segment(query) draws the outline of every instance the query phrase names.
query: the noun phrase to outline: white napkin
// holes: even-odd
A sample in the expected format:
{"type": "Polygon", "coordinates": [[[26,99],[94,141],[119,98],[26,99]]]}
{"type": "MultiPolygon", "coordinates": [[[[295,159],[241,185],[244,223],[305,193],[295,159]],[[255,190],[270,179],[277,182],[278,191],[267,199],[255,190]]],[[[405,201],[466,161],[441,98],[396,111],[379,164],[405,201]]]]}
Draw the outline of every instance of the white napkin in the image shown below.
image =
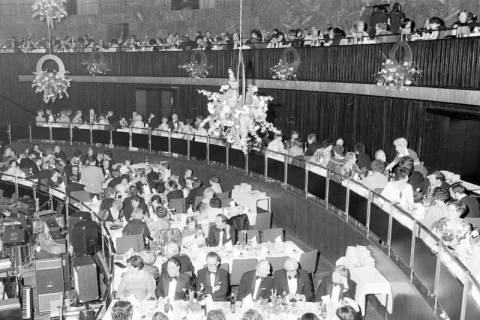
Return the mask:
{"type": "Polygon", "coordinates": [[[207,295],[205,299],[206,309],[209,310],[213,308],[214,307],[214,303],[213,299],[211,295],[207,295]]]}
{"type": "Polygon", "coordinates": [[[187,211],[188,214],[192,214],[193,213],[192,206],[190,205],[187,211]]]}
{"type": "Polygon", "coordinates": [[[225,248],[230,249],[232,248],[232,243],[230,239],[229,241],[227,241],[224,245],[225,248]]]}
{"type": "Polygon", "coordinates": [[[283,243],[281,235],[280,235],[276,237],[274,242],[277,243],[283,243]]]}
{"type": "Polygon", "coordinates": [[[250,294],[243,298],[242,303],[242,308],[250,308],[254,306],[254,302],[252,296],[252,294],[250,294]]]}
{"type": "Polygon", "coordinates": [[[247,242],[253,246],[255,246],[259,243],[257,243],[257,238],[255,237],[253,237],[249,239],[248,240],[247,242]]]}
{"type": "Polygon", "coordinates": [[[230,202],[230,207],[232,207],[232,208],[236,206],[236,202],[233,200],[231,201],[230,202]]]}

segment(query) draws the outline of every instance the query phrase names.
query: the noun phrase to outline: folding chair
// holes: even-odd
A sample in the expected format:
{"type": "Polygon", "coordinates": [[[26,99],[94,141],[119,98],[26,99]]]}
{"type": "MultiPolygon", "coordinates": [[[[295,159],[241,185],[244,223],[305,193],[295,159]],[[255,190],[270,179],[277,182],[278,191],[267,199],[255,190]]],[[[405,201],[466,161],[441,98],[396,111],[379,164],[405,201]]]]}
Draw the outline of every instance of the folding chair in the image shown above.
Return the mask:
{"type": "Polygon", "coordinates": [[[196,196],[194,199],[194,201],[192,209],[195,211],[197,211],[197,208],[201,203],[203,199],[203,196],[196,196]]]}
{"type": "Polygon", "coordinates": [[[224,192],[217,194],[216,193],[216,197],[220,199],[221,200],[225,199],[229,199],[230,197],[230,191],[226,191],[228,192],[224,192]]]}
{"type": "Polygon", "coordinates": [[[290,257],[286,256],[281,256],[283,257],[268,257],[266,258],[270,264],[272,268],[272,272],[283,269],[284,267],[285,261],[290,257]]]}
{"type": "Polygon", "coordinates": [[[121,254],[126,252],[130,249],[132,248],[135,252],[139,252],[145,250],[145,246],[143,237],[143,233],[139,235],[125,235],[121,237],[116,239],[116,243],[115,248],[117,253],[121,254]]]}
{"type": "Polygon", "coordinates": [[[255,239],[257,243],[260,243],[260,234],[259,230],[245,230],[246,234],[247,242],[253,239],[255,239]]]}
{"type": "Polygon", "coordinates": [[[270,229],[271,225],[272,213],[270,212],[263,212],[261,213],[257,213],[256,222],[255,226],[251,226],[253,227],[257,230],[261,230],[270,229]]]}
{"type": "Polygon", "coordinates": [[[283,238],[284,230],[281,228],[275,228],[273,229],[267,229],[262,231],[261,240],[261,242],[275,242],[275,241],[279,236],[283,242],[284,236],[283,238]]]}
{"type": "Polygon", "coordinates": [[[251,259],[234,259],[232,263],[232,271],[230,277],[230,285],[233,286],[239,285],[242,276],[244,272],[252,271],[256,269],[257,261],[257,259],[253,258],[251,259]]]}
{"type": "Polygon", "coordinates": [[[302,270],[303,270],[309,273],[313,274],[316,272],[318,257],[318,250],[317,249],[307,252],[305,252],[301,255],[299,263],[302,270]]]}

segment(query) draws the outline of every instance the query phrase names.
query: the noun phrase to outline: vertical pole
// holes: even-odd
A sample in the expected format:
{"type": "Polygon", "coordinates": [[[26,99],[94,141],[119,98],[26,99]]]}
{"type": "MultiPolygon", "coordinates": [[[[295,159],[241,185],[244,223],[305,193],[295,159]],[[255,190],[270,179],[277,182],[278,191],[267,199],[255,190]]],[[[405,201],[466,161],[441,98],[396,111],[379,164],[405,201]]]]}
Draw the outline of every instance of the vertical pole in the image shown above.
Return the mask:
{"type": "Polygon", "coordinates": [[[367,234],[367,238],[369,237],[370,231],[370,224],[371,212],[372,196],[372,192],[373,191],[369,190],[367,206],[367,215],[366,220],[367,234]]]}
{"type": "Polygon", "coordinates": [[[225,153],[226,158],[225,159],[226,169],[229,170],[229,143],[227,142],[225,146],[225,150],[226,154],[225,153]]]}
{"type": "Polygon", "coordinates": [[[35,202],[35,212],[38,212],[39,210],[39,200],[37,198],[37,194],[36,190],[37,184],[34,182],[32,186],[33,196],[33,198],[35,202]]]}
{"type": "Polygon", "coordinates": [[[89,130],[90,136],[90,145],[93,145],[93,126],[91,123],[90,126],[89,130]]]}
{"type": "Polygon", "coordinates": [[[129,131],[129,148],[132,148],[133,144],[132,146],[132,129],[130,126],[129,131]]]}
{"type": "Polygon", "coordinates": [[[245,174],[248,175],[249,169],[249,162],[248,151],[247,153],[243,152],[245,159],[245,174]]]}
{"type": "Polygon", "coordinates": [[[264,175],[265,181],[268,181],[268,161],[267,152],[265,152],[264,155],[264,175]]]}
{"type": "Polygon", "coordinates": [[[309,180],[309,176],[308,172],[309,172],[308,168],[308,164],[309,163],[305,162],[305,182],[304,187],[305,195],[305,199],[308,199],[309,189],[308,191],[309,180]]]}
{"type": "Polygon", "coordinates": [[[191,138],[192,138],[190,134],[187,134],[187,159],[190,160],[191,160],[191,150],[190,152],[191,146],[191,138]]]}
{"type": "Polygon", "coordinates": [[[53,143],[53,136],[52,129],[52,125],[53,124],[49,123],[49,137],[50,143],[53,143]]]}
{"type": "Polygon", "coordinates": [[[207,164],[210,164],[210,157],[209,153],[210,147],[210,136],[207,137],[206,152],[206,156],[207,164]]]}
{"type": "Polygon", "coordinates": [[[113,145],[113,130],[112,126],[109,126],[109,134],[110,140],[109,138],[110,144],[112,147],[113,145]]]}
{"type": "Polygon", "coordinates": [[[284,157],[284,178],[283,185],[285,189],[287,189],[288,181],[288,162],[289,158],[287,154],[285,154],[284,157]]]}
{"type": "Polygon", "coordinates": [[[73,145],[73,128],[72,124],[69,124],[69,139],[70,145],[73,145]]]}
{"type": "Polygon", "coordinates": [[[329,173],[330,173],[328,169],[327,171],[326,180],[325,197],[325,205],[328,210],[329,206],[329,184],[330,180],[329,175],[330,177],[329,173]]]}
{"type": "Polygon", "coordinates": [[[463,285],[464,285],[463,289],[461,305],[461,309],[460,320],[465,320],[466,318],[466,311],[468,295],[472,285],[472,282],[469,277],[469,273],[466,269],[464,272],[464,278],[463,285]]]}
{"type": "Polygon", "coordinates": [[[439,256],[441,254],[440,251],[441,250],[443,250],[443,246],[441,249],[440,247],[438,254],[437,252],[436,261],[435,275],[434,286],[434,297],[435,295],[434,304],[434,309],[435,313],[437,311],[438,301],[438,290],[439,282],[440,278],[441,264],[439,256]]]}
{"type": "Polygon", "coordinates": [[[415,254],[416,238],[416,234],[418,234],[419,227],[417,223],[414,223],[413,229],[412,232],[411,246],[410,259],[409,265],[410,267],[410,281],[414,280],[413,279],[413,273],[415,254]]]}
{"type": "Polygon", "coordinates": [[[346,221],[349,221],[349,211],[350,193],[350,183],[348,180],[347,185],[346,192],[345,207],[346,221]]]}
{"type": "Polygon", "coordinates": [[[389,219],[388,226],[387,241],[388,253],[389,257],[391,253],[391,244],[392,232],[393,222],[393,218],[391,214],[391,210],[389,210],[389,219]]]}
{"type": "Polygon", "coordinates": [[[152,151],[152,141],[151,137],[152,131],[150,127],[148,130],[148,142],[149,152],[151,155],[152,151]]]}
{"type": "Polygon", "coordinates": [[[11,130],[11,126],[12,125],[8,124],[8,128],[7,132],[10,146],[12,143],[12,139],[11,130]]]}
{"type": "Polygon", "coordinates": [[[168,136],[168,152],[169,156],[172,156],[171,143],[171,131],[169,131],[168,136]]]}
{"type": "Polygon", "coordinates": [[[18,184],[18,178],[19,177],[15,176],[14,184],[15,188],[15,192],[17,195],[18,199],[20,199],[18,184]]]}
{"type": "Polygon", "coordinates": [[[32,129],[31,124],[30,122],[28,126],[29,130],[29,143],[32,143],[32,129]]]}

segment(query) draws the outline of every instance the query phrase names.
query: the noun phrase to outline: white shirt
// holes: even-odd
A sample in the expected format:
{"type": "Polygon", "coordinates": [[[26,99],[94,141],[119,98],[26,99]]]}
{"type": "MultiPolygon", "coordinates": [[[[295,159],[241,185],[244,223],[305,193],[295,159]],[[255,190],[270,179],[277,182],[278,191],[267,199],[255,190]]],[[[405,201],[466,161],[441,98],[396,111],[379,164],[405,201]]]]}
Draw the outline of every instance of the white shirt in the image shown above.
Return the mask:
{"type": "Polygon", "coordinates": [[[258,294],[259,289],[262,279],[263,278],[258,277],[255,282],[255,284],[254,291],[252,296],[255,301],[258,294]]]}
{"type": "Polygon", "coordinates": [[[175,279],[171,279],[169,283],[168,295],[167,296],[170,300],[171,301],[175,300],[175,293],[177,284],[177,280],[175,279]]]}
{"type": "Polygon", "coordinates": [[[288,284],[289,292],[291,295],[295,295],[297,292],[297,278],[292,276],[290,280],[287,275],[288,284]]]}
{"type": "Polygon", "coordinates": [[[213,289],[215,285],[215,281],[216,275],[215,273],[210,273],[210,284],[212,288],[212,292],[214,291],[213,289]]]}
{"type": "Polygon", "coordinates": [[[341,288],[338,284],[334,284],[332,289],[331,296],[331,302],[336,303],[338,302],[340,298],[341,288]]]}
{"type": "Polygon", "coordinates": [[[223,236],[224,232],[222,229],[219,233],[219,246],[223,245],[223,236]]]}
{"type": "Polygon", "coordinates": [[[413,192],[412,186],[408,183],[401,185],[396,181],[389,181],[385,186],[381,194],[383,196],[387,199],[395,203],[399,203],[400,206],[405,209],[409,209],[414,203],[413,192]]]}

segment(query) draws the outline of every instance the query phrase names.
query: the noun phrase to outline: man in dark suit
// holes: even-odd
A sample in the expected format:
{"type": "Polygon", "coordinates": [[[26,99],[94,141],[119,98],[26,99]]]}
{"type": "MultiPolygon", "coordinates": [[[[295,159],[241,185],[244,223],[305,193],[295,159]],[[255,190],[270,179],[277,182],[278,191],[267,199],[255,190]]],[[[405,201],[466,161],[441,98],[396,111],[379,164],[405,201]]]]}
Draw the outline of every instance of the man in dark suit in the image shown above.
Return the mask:
{"type": "Polygon", "coordinates": [[[206,295],[210,295],[214,301],[228,301],[228,297],[230,289],[229,280],[229,272],[219,267],[220,265],[220,257],[216,252],[211,252],[207,254],[206,261],[206,267],[198,271],[196,283],[196,291],[202,291],[206,295]]]}
{"type": "Polygon", "coordinates": [[[242,275],[238,292],[238,299],[241,300],[250,295],[254,301],[260,299],[268,300],[272,294],[273,284],[273,279],[270,275],[270,263],[266,260],[260,260],[257,265],[255,271],[250,271],[246,272],[242,275]]]}
{"type": "Polygon", "coordinates": [[[202,186],[202,182],[197,178],[193,178],[192,183],[192,188],[186,198],[186,206],[187,210],[191,205],[193,209],[195,198],[195,197],[199,196],[203,196],[204,190],[202,186]]]}
{"type": "Polygon", "coordinates": [[[140,195],[151,194],[152,194],[153,187],[151,183],[148,180],[147,176],[143,176],[135,185],[140,195]]]}
{"type": "Polygon", "coordinates": [[[313,301],[313,287],[312,280],[309,274],[303,270],[299,270],[297,260],[290,258],[285,261],[284,269],[276,271],[274,274],[273,286],[279,295],[289,297],[289,299],[302,300],[309,302],[313,301]]]}
{"type": "Polygon", "coordinates": [[[123,213],[126,220],[127,221],[129,221],[132,213],[134,209],[139,208],[143,211],[144,214],[147,214],[148,211],[147,208],[144,198],[138,196],[138,191],[135,186],[131,186],[130,188],[130,192],[131,196],[126,198],[125,199],[123,203],[123,213]]]}
{"type": "Polygon", "coordinates": [[[67,158],[65,153],[58,144],[54,148],[54,155],[55,159],[61,159],[67,162],[67,158]]]}
{"type": "Polygon", "coordinates": [[[331,301],[339,301],[345,297],[347,297],[351,299],[355,299],[356,283],[349,278],[349,273],[347,268],[342,265],[337,265],[331,275],[323,277],[321,282],[316,290],[315,301],[321,301],[323,296],[329,296],[331,301]]]}
{"type": "MultiPolygon", "coordinates": [[[[180,250],[179,245],[173,242],[171,242],[166,245],[164,249],[165,250],[165,254],[168,258],[173,257],[177,259],[180,263],[180,272],[185,273],[189,273],[187,274],[193,275],[194,271],[194,267],[189,256],[188,255],[180,254],[180,250]]],[[[168,261],[164,263],[162,265],[162,272],[167,270],[168,261]]]]}
{"type": "Polygon", "coordinates": [[[467,208],[466,212],[459,217],[464,219],[465,217],[472,218],[480,218],[480,211],[478,199],[474,197],[466,195],[466,189],[459,183],[453,185],[450,189],[450,194],[453,199],[465,205],[467,208]]]}
{"type": "Polygon", "coordinates": [[[183,124],[179,121],[178,120],[178,115],[174,113],[173,115],[172,113],[171,119],[172,119],[170,123],[169,121],[169,127],[172,133],[173,132],[179,132],[182,128],[183,124]]]}
{"type": "Polygon", "coordinates": [[[170,191],[167,194],[167,200],[169,201],[173,199],[180,199],[184,198],[184,196],[183,191],[178,189],[178,186],[176,182],[172,180],[169,180],[167,186],[170,191]]]}
{"type": "Polygon", "coordinates": [[[217,246],[221,246],[230,241],[233,246],[236,242],[236,231],[233,227],[228,224],[228,220],[226,216],[222,214],[217,214],[215,221],[215,225],[210,228],[208,236],[208,240],[207,242],[209,246],[213,247],[217,246]]]}
{"type": "Polygon", "coordinates": [[[307,140],[307,149],[305,152],[305,156],[312,156],[314,155],[316,151],[322,147],[320,143],[317,140],[317,138],[315,134],[309,134],[307,140]]]}
{"type": "Polygon", "coordinates": [[[427,177],[421,185],[420,187],[422,195],[427,197],[427,199],[431,200],[433,196],[433,193],[436,188],[442,188],[448,191],[450,186],[445,182],[445,176],[439,171],[435,171],[428,175],[427,177]]]}
{"type": "Polygon", "coordinates": [[[156,117],[154,113],[150,113],[148,120],[148,126],[153,130],[158,128],[160,124],[160,120],[156,117]]]}
{"type": "Polygon", "coordinates": [[[180,272],[180,261],[176,258],[172,257],[167,260],[167,268],[166,272],[162,272],[155,291],[157,297],[167,298],[171,301],[176,300],[182,300],[186,298],[188,294],[192,289],[192,282],[191,277],[187,274],[180,272]]]}

